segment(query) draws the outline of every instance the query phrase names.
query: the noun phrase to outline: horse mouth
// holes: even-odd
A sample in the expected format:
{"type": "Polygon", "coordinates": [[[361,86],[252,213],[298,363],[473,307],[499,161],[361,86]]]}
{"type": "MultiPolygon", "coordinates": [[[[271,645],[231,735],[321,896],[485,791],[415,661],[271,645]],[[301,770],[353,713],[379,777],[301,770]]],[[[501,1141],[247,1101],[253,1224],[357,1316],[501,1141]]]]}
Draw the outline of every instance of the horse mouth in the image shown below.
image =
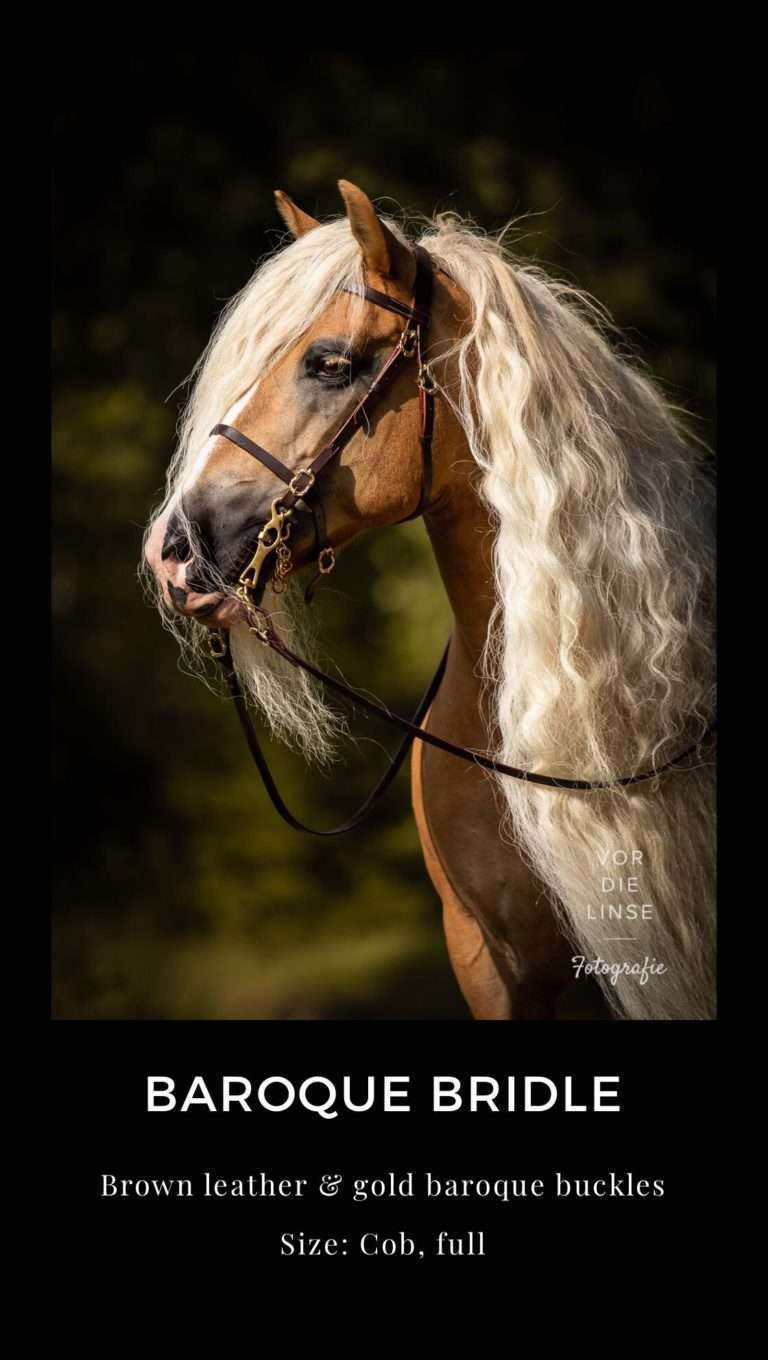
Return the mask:
{"type": "MultiPolygon", "coordinates": [[[[230,626],[242,617],[243,602],[235,597],[243,573],[252,560],[263,525],[259,524],[253,533],[249,534],[243,547],[222,567],[216,564],[204,553],[198,556],[186,578],[187,591],[176,591],[170,586],[171,602],[177,611],[194,620],[213,627],[230,626]]],[[[264,561],[258,584],[249,591],[249,598],[255,606],[260,605],[270,574],[271,562],[264,561]]]]}
{"type": "MultiPolygon", "coordinates": [[[[246,604],[234,588],[240,577],[235,577],[228,590],[209,591],[202,593],[197,601],[187,599],[181,612],[194,620],[213,627],[231,626],[245,617],[246,604]]],[[[258,583],[253,587],[248,587],[248,600],[255,608],[261,604],[269,577],[269,570],[264,570],[258,583]]],[[[197,590],[193,585],[192,589],[193,597],[197,590]]]]}
{"type": "MultiPolygon", "coordinates": [[[[245,617],[245,605],[241,599],[236,598],[243,574],[252,562],[265,524],[261,522],[252,527],[244,538],[239,551],[228,553],[225,560],[216,562],[204,549],[197,557],[186,577],[187,593],[196,599],[175,602],[174,607],[186,616],[213,628],[230,627],[245,617]]],[[[248,586],[248,599],[256,609],[261,605],[267,585],[273,577],[277,563],[277,553],[270,552],[262,561],[258,581],[253,587],[248,586]]]]}
{"type": "MultiPolygon", "coordinates": [[[[188,619],[213,629],[230,628],[240,622],[247,621],[246,608],[242,601],[231,594],[219,592],[213,595],[207,594],[196,599],[189,600],[182,606],[176,603],[172,607],[174,612],[188,619]]],[[[252,604],[257,605],[261,602],[264,588],[262,584],[252,595],[252,604]]]]}
{"type": "Polygon", "coordinates": [[[219,593],[210,603],[196,606],[189,607],[187,611],[192,617],[199,620],[206,619],[214,614],[220,607],[222,603],[227,597],[219,593]]]}

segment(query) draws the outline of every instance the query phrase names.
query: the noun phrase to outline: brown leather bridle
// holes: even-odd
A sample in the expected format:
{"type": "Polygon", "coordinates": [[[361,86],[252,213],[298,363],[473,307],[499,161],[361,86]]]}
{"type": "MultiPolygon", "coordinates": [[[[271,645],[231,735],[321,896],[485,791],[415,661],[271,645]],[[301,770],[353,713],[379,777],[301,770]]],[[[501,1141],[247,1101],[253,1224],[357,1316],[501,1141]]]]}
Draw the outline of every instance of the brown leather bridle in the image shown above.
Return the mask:
{"type": "Polygon", "coordinates": [[[293,652],[276,633],[269,614],[253,599],[260,586],[264,564],[273,553],[277,556],[272,588],[278,588],[292,567],[287,542],[297,503],[303,503],[312,515],[315,527],[318,573],[325,576],[335,565],[335,552],[327,536],[321,503],[311,498],[319,475],[340,454],[359,427],[367,425],[372,408],[412,358],[416,359],[420,409],[419,437],[422,459],[422,483],[418,504],[407,520],[423,514],[429,506],[432,480],[432,447],[436,384],[425,357],[433,289],[432,261],[427,251],[416,246],[413,297],[410,307],[370,287],[353,285],[342,288],[400,316],[406,321],[396,344],[358,405],[307,467],[293,470],[231,425],[217,423],[210,435],[221,435],[258,460],[288,487],[272,504],[270,520],[261,528],[254,554],[239,576],[236,594],[244,609],[251,633],[291,665],[306,672],[368,712],[406,733],[383,776],[358,810],[341,825],[324,831],[309,827],[291,813],[279,793],[258,740],[233,663],[227,633],[213,629],[209,642],[211,654],[220,665],[252,756],[276,811],[292,828],[322,837],[339,835],[355,828],[371,813],[393,781],[415,739],[493,772],[530,783],[560,790],[596,791],[642,783],[675,768],[697,751],[714,732],[716,723],[710,724],[699,740],[673,759],[658,768],[604,782],[554,777],[521,770],[432,734],[421,726],[443,678],[451,643],[446,646],[437,669],[411,720],[403,719],[293,652]]]}
{"type": "Polygon", "coordinates": [[[334,550],[327,538],[322,503],[310,498],[318,476],[341,453],[357,430],[367,425],[373,407],[411,358],[415,356],[418,366],[417,382],[420,394],[420,440],[422,455],[422,483],[418,505],[405,519],[416,518],[427,509],[431,493],[432,471],[431,449],[433,432],[435,383],[429,367],[424,360],[433,289],[433,275],[429,254],[418,246],[415,252],[416,269],[411,307],[370,287],[351,285],[340,290],[362,296],[371,302],[404,318],[406,323],[396,344],[361,400],[329,441],[305,468],[292,469],[234,427],[226,424],[216,424],[210,434],[223,436],[252,456],[287,485],[288,490],[272,502],[270,519],[260,531],[255,553],[239,578],[238,596],[246,607],[252,603],[252,596],[259,585],[264,562],[274,551],[278,557],[272,585],[278,587],[290,570],[290,553],[287,542],[296,505],[303,501],[314,519],[318,570],[324,576],[334,569],[336,560],[334,550]]]}

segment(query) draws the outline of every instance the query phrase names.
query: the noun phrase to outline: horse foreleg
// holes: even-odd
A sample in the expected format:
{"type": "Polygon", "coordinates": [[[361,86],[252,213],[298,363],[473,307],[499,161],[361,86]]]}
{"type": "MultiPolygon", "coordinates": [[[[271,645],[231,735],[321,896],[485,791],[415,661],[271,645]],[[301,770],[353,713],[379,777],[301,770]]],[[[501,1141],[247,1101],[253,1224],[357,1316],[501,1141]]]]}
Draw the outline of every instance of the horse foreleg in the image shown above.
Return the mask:
{"type": "Polygon", "coordinates": [[[474,1018],[480,1020],[510,1020],[513,1013],[512,999],[506,983],[493,958],[488,943],[478,922],[463,906],[448,885],[440,888],[430,872],[434,884],[441,897],[443,913],[443,925],[450,962],[460,988],[474,1018]]]}
{"type": "Polygon", "coordinates": [[[412,781],[412,802],[426,867],[442,905],[443,923],[449,958],[459,986],[472,1014],[475,1019],[509,1020],[512,1015],[512,999],[508,984],[494,959],[481,925],[460,900],[443,868],[430,835],[423,803],[421,767],[421,744],[416,742],[411,761],[412,781]]]}

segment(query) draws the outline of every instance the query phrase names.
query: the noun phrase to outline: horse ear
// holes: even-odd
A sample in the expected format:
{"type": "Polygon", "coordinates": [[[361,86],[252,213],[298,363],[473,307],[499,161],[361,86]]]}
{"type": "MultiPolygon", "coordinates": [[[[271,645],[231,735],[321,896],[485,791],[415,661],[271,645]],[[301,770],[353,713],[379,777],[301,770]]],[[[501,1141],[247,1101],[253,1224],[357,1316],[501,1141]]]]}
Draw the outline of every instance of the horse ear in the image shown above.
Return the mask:
{"type": "Polygon", "coordinates": [[[343,199],[352,232],[360,246],[366,268],[385,278],[396,280],[409,287],[413,281],[415,270],[413,255],[409,248],[399,241],[379,218],[373,205],[368,197],[360,188],[345,180],[339,180],[338,186],[343,199]]]}
{"type": "Polygon", "coordinates": [[[297,239],[311,230],[320,225],[319,221],[302,210],[281,190],[275,190],[274,195],[278,211],[290,232],[297,239]]]}

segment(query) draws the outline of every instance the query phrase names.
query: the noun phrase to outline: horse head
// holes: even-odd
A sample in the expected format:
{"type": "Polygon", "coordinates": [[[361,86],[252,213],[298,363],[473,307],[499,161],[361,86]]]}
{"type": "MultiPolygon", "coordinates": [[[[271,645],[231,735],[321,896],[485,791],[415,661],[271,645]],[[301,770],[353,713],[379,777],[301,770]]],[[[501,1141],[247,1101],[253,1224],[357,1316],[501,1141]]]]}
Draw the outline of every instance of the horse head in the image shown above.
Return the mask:
{"type": "MultiPolygon", "coordinates": [[[[429,361],[448,350],[462,302],[459,290],[426,259],[420,267],[430,274],[428,313],[413,309],[420,260],[411,248],[380,218],[368,197],[355,185],[340,181],[346,217],[323,226],[277,190],[276,203],[294,241],[268,264],[260,278],[261,307],[250,334],[230,336],[229,357],[244,385],[197,444],[189,443],[165,506],[146,537],[145,554],[167,609],[213,628],[230,627],[243,618],[245,569],[250,601],[258,605],[268,581],[279,590],[285,577],[316,561],[323,574],[333,568],[336,553],[365,530],[402,521],[424,511],[446,490],[445,459],[432,459],[431,421],[425,438],[425,403],[432,399],[436,378],[429,361]],[[315,465],[322,450],[328,453],[321,469],[315,465]],[[417,358],[418,371],[405,361],[417,358]]],[[[461,433],[447,408],[438,439],[441,450],[461,433]]],[[[228,329],[226,316],[218,338],[223,343],[228,329]]]]}

